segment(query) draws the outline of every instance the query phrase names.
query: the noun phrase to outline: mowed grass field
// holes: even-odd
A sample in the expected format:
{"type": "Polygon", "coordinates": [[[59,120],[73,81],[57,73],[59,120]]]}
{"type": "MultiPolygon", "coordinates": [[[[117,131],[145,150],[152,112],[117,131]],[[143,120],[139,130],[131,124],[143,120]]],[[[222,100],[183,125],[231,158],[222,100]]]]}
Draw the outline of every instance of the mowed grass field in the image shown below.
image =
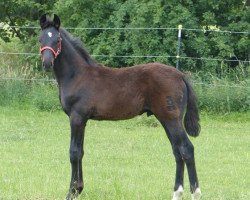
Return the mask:
{"type": "MultiPolygon", "coordinates": [[[[131,120],[115,122],[107,122],[89,121],[86,129],[84,165],[83,169],[85,181],[85,190],[78,199],[97,200],[135,200],[171,199],[175,175],[175,163],[170,144],[162,128],[154,119],[140,116],[131,120]]],[[[63,112],[47,112],[18,110],[11,108],[0,107],[0,199],[9,200],[19,199],[44,200],[64,199],[67,192],[70,178],[69,145],[70,136],[68,118],[63,112]]],[[[250,113],[232,114],[221,116],[201,115],[202,132],[198,138],[191,138],[194,145],[198,175],[204,200],[246,200],[250,199],[250,113]]],[[[186,170],[185,172],[184,200],[190,199],[189,186],[186,170]]]]}

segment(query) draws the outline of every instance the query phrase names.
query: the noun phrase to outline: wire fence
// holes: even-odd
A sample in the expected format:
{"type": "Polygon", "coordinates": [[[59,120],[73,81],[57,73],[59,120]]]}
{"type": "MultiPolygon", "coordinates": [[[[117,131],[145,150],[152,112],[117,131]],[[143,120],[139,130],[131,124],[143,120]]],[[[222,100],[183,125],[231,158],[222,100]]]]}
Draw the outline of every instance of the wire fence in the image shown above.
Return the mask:
{"type": "MultiPolygon", "coordinates": [[[[90,56],[95,57],[104,57],[108,58],[109,57],[117,58],[174,58],[185,59],[202,60],[219,61],[232,62],[249,63],[250,63],[250,61],[248,60],[236,60],[219,58],[215,58],[197,57],[177,56],[172,55],[97,55],[93,54],[90,56]]],[[[39,53],[17,52],[6,52],[0,51],[0,54],[5,55],[13,55],[30,56],[40,56],[40,54],[39,53]]]]}
{"type": "MultiPolygon", "coordinates": [[[[214,32],[222,34],[224,33],[235,34],[241,34],[250,35],[250,31],[238,31],[211,29],[205,29],[189,28],[177,27],[179,28],[167,27],[65,27],[66,30],[121,30],[126,31],[126,30],[130,31],[137,30],[164,30],[175,31],[179,30],[179,31],[183,30],[187,31],[204,32],[202,33],[210,32],[214,32]]],[[[203,57],[199,57],[181,56],[177,53],[177,55],[103,55],[105,54],[99,55],[90,55],[94,57],[111,58],[176,58],[177,60],[182,59],[202,60],[211,61],[232,62],[239,62],[244,64],[246,63],[250,63],[250,61],[248,60],[240,60],[219,58],[203,57]]],[[[8,52],[0,51],[0,54],[5,55],[11,55],[32,56],[39,56],[39,54],[37,53],[21,52],[8,52]]],[[[36,26],[0,26],[0,29],[16,28],[17,29],[40,29],[40,27],[36,26]]],[[[179,52],[180,50],[178,46],[177,48],[177,52],[179,52]]]]}
{"type": "MultiPolygon", "coordinates": [[[[199,79],[194,79],[192,84],[193,84],[199,98],[200,106],[203,110],[212,110],[218,112],[228,112],[241,110],[246,111],[249,107],[250,97],[248,94],[250,90],[249,82],[245,81],[236,83],[216,80],[213,81],[203,82],[199,79]]],[[[39,109],[44,110],[54,110],[61,109],[58,102],[57,95],[57,83],[54,79],[48,78],[30,78],[19,76],[14,77],[2,76],[0,74],[0,85],[9,87],[10,91],[5,90],[5,96],[3,97],[3,101],[10,102],[5,99],[14,99],[13,101],[27,102],[39,109]],[[19,85],[19,81],[21,81],[19,85]]],[[[204,33],[209,32],[215,32],[221,34],[244,34],[249,35],[250,33],[245,31],[241,31],[215,30],[193,29],[179,27],[177,28],[141,28],[143,27],[135,28],[114,28],[110,27],[104,28],[98,27],[100,28],[91,27],[93,28],[78,28],[66,27],[65,30],[113,30],[115,31],[120,30],[124,31],[147,30],[161,30],[178,31],[178,44],[180,44],[181,34],[181,30],[200,32],[204,33]]],[[[92,54],[91,57],[109,58],[113,57],[114,58],[173,58],[177,60],[186,59],[225,62],[229,62],[250,63],[250,60],[239,60],[219,58],[180,56],[180,46],[177,46],[177,55],[108,55],[92,54]]],[[[12,52],[0,51],[0,55],[11,55],[25,56],[27,57],[32,56],[39,57],[40,53],[20,52],[12,52]]],[[[33,29],[40,29],[40,27],[24,27],[14,26],[14,28],[33,29]]]]}
{"type": "MultiPolygon", "coordinates": [[[[65,27],[66,30],[178,30],[178,28],[169,27],[65,27]]],[[[223,30],[207,29],[189,28],[182,28],[182,30],[191,31],[204,32],[215,32],[220,33],[239,34],[245,34],[250,35],[250,32],[248,31],[239,31],[223,30]]],[[[0,29],[14,28],[23,29],[40,29],[40,27],[36,26],[0,26],[0,29]]]]}
{"type": "MultiPolygon", "coordinates": [[[[249,36],[250,32],[246,31],[240,31],[220,30],[210,30],[190,28],[182,28],[184,27],[173,28],[161,27],[157,28],[151,27],[152,28],[138,27],[127,27],[123,28],[115,27],[85,27],[87,28],[82,27],[76,28],[70,27],[66,27],[65,30],[121,30],[125,31],[142,30],[163,30],[176,31],[181,30],[201,32],[205,33],[208,32],[215,32],[221,34],[227,33],[232,34],[245,34],[249,36]]],[[[183,59],[202,60],[226,62],[231,62],[250,63],[250,60],[237,60],[218,58],[196,57],[192,57],[176,55],[99,55],[94,54],[90,55],[93,57],[112,58],[110,57],[117,58],[170,58],[183,59]]],[[[11,80],[12,81],[26,81],[39,82],[56,84],[55,80],[51,79],[38,78],[6,77],[0,76],[0,80],[5,81],[11,80]]],[[[213,84],[196,81],[192,83],[197,86],[213,87],[216,86],[216,87],[243,88],[249,89],[250,87],[243,85],[239,85],[217,84],[219,83],[213,84]]],[[[12,52],[0,51],[0,55],[9,55],[32,56],[39,57],[40,55],[39,53],[23,52],[12,52]]],[[[40,29],[40,27],[34,26],[35,27],[29,26],[10,26],[6,27],[0,26],[0,29],[7,28],[30,29],[40,29]]]]}

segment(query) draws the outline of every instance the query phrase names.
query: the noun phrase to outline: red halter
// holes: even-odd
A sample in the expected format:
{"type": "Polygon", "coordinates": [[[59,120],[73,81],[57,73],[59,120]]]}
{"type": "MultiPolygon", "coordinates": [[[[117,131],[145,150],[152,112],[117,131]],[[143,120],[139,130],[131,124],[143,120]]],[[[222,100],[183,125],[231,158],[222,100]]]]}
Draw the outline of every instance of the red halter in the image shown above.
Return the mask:
{"type": "Polygon", "coordinates": [[[54,53],[54,58],[55,58],[60,54],[62,45],[61,44],[62,39],[60,33],[60,31],[58,36],[59,38],[57,49],[57,51],[56,51],[51,47],[48,46],[40,47],[40,53],[41,55],[43,51],[47,49],[51,51],[52,51],[53,55],[54,53]]]}

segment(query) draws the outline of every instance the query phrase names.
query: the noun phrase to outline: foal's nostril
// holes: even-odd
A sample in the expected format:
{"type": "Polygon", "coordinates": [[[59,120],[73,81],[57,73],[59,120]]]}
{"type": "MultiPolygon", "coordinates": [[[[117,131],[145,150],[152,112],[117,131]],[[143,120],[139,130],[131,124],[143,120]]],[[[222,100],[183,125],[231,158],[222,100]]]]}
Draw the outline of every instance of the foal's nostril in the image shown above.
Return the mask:
{"type": "Polygon", "coordinates": [[[54,61],[53,60],[47,61],[46,60],[42,62],[42,65],[45,70],[48,71],[52,69],[54,65],[54,61]]]}

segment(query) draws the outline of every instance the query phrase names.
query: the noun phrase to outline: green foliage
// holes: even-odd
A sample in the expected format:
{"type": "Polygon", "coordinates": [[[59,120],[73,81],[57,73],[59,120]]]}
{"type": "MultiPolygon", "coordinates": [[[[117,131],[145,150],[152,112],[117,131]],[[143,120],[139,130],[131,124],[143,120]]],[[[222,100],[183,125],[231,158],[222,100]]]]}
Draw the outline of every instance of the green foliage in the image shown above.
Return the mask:
{"type": "Polygon", "coordinates": [[[26,99],[26,92],[30,90],[30,88],[28,84],[25,84],[25,82],[13,81],[0,81],[0,86],[1,90],[0,97],[1,105],[5,106],[12,105],[23,105],[26,99]]]}
{"type": "MultiPolygon", "coordinates": [[[[234,34],[210,32],[210,29],[240,31],[246,31],[250,29],[249,20],[250,16],[249,7],[243,7],[243,3],[238,1],[225,2],[201,1],[195,2],[190,0],[180,3],[177,1],[171,1],[165,2],[160,0],[152,1],[138,1],[138,0],[91,2],[88,0],[83,1],[75,0],[70,0],[66,3],[58,1],[56,5],[59,14],[62,18],[65,26],[74,27],[120,27],[124,28],[147,27],[167,28],[172,27],[177,28],[178,24],[182,24],[184,28],[193,28],[204,29],[204,32],[187,31],[183,30],[183,34],[181,48],[181,56],[193,57],[218,58],[230,60],[231,56],[236,56],[240,60],[244,60],[249,58],[249,34],[234,34]],[[84,10],[84,12],[79,12],[79,10],[84,10]]],[[[125,58],[108,57],[97,57],[98,61],[110,66],[117,67],[152,61],[157,61],[170,64],[175,65],[176,59],[167,57],[168,56],[176,56],[177,30],[86,30],[82,31],[76,30],[75,35],[80,36],[93,55],[125,56],[125,58]],[[166,58],[143,58],[139,57],[126,58],[130,55],[132,56],[153,55],[167,55],[166,58]]],[[[181,68],[185,70],[198,71],[202,71],[216,73],[217,67],[222,61],[205,61],[186,59],[181,59],[181,68]]]]}
{"type": "Polygon", "coordinates": [[[32,1],[28,0],[1,0],[0,3],[0,20],[1,24],[0,25],[7,25],[5,29],[0,29],[0,38],[1,38],[6,41],[10,41],[11,37],[15,36],[19,38],[21,40],[25,42],[25,41],[29,41],[32,36],[36,35],[36,33],[34,29],[21,29],[14,26],[37,26],[37,21],[39,18],[43,13],[52,9],[54,4],[55,0],[32,1]]]}
{"type": "Polygon", "coordinates": [[[205,87],[199,86],[201,87],[196,87],[198,98],[199,96],[199,106],[202,111],[217,113],[239,112],[246,111],[250,110],[250,96],[248,95],[250,91],[250,89],[247,89],[242,86],[224,86],[218,85],[215,83],[214,85],[210,85],[205,87]],[[248,92],[248,94],[245,93],[248,92]]]}
{"type": "MultiPolygon", "coordinates": [[[[181,9],[185,9],[182,5],[178,5],[176,12],[171,9],[176,5],[167,6],[159,0],[153,2],[151,1],[146,1],[142,2],[137,0],[119,1],[109,1],[107,4],[98,2],[89,4],[85,1],[81,3],[75,0],[71,0],[65,5],[59,1],[57,5],[59,14],[63,19],[65,26],[84,27],[110,27],[133,28],[139,27],[142,28],[149,28],[147,27],[157,28],[176,27],[180,23],[188,24],[186,26],[193,26],[195,22],[186,21],[187,18],[192,18],[190,13],[187,9],[184,11],[188,14],[180,19],[176,19],[175,15],[181,13],[181,9]],[[87,10],[78,14],[72,14],[77,12],[73,5],[77,5],[77,9],[87,10]],[[72,9],[69,16],[66,12],[66,8],[68,11],[68,6],[73,8],[72,9]],[[90,14],[94,18],[89,18],[90,14]]],[[[167,63],[174,64],[175,61],[167,58],[170,55],[176,55],[176,31],[168,30],[87,30],[81,31],[77,30],[75,34],[76,35],[80,36],[86,45],[94,55],[125,56],[124,58],[107,57],[101,58],[98,57],[98,60],[103,63],[110,66],[118,67],[153,61],[157,61],[167,63]],[[144,55],[166,55],[166,58],[145,58],[137,57],[127,58],[126,56],[142,56],[144,55]]]]}
{"type": "MultiPolygon", "coordinates": [[[[212,76],[206,82],[202,82],[198,75],[193,84],[198,97],[198,101],[200,110],[212,113],[220,113],[241,112],[245,112],[250,110],[250,91],[249,82],[243,81],[237,84],[227,80],[222,80],[212,76]]],[[[0,95],[0,102],[2,106],[15,107],[22,108],[24,107],[32,109],[36,109],[46,111],[52,111],[61,110],[58,95],[58,88],[56,88],[55,84],[50,82],[44,81],[36,81],[14,80],[1,80],[0,83],[1,92],[0,95]]],[[[143,120],[143,124],[137,124],[142,126],[155,127],[160,125],[153,120],[152,121],[152,116],[143,120]]]]}
{"type": "Polygon", "coordinates": [[[0,97],[1,106],[12,107],[23,108],[36,109],[44,111],[52,111],[61,110],[61,107],[59,101],[58,95],[58,91],[54,83],[50,83],[46,81],[42,82],[36,82],[29,80],[0,80],[0,86],[1,90],[0,97]]]}
{"type": "MultiPolygon", "coordinates": [[[[250,46],[249,34],[234,34],[210,32],[211,29],[221,30],[244,31],[250,30],[250,16],[249,7],[243,6],[243,2],[234,0],[229,2],[219,1],[207,1],[203,0],[197,1],[190,0],[186,1],[167,1],[158,0],[154,1],[124,0],[95,1],[89,0],[73,0],[61,1],[57,0],[40,2],[27,0],[21,1],[16,0],[10,1],[3,0],[0,4],[0,18],[2,25],[33,26],[38,26],[38,19],[41,14],[47,12],[55,12],[61,17],[63,26],[76,28],[97,27],[110,27],[133,28],[137,27],[168,28],[176,28],[180,23],[185,28],[193,28],[204,29],[205,32],[183,30],[183,34],[181,46],[181,56],[229,59],[233,56],[240,60],[249,60],[250,54],[249,50],[250,46]]],[[[126,66],[141,63],[156,61],[174,65],[176,62],[176,58],[170,56],[176,56],[177,30],[96,30],[69,30],[76,36],[80,37],[92,54],[97,55],[106,55],[109,57],[97,57],[98,61],[106,65],[114,67],[126,66]],[[167,56],[155,58],[135,57],[144,55],[167,56]],[[121,59],[114,56],[126,56],[121,59]]],[[[11,35],[16,36],[22,41],[25,42],[24,51],[37,53],[38,45],[37,38],[38,30],[30,29],[20,29],[14,27],[10,28],[0,29],[2,38],[6,41],[11,39],[11,35]]],[[[221,65],[221,61],[206,61],[187,59],[182,59],[180,64],[182,70],[199,71],[217,73],[217,66],[221,65]]],[[[27,59],[33,68],[38,59],[32,58],[27,59]]],[[[249,68],[249,63],[244,65],[249,68]]]]}
{"type": "Polygon", "coordinates": [[[32,87],[31,91],[29,95],[29,104],[33,107],[40,110],[45,111],[52,111],[61,110],[61,107],[59,101],[58,89],[56,88],[54,84],[48,83],[44,83],[42,82],[38,84],[33,84],[32,87]]]}
{"type": "Polygon", "coordinates": [[[197,73],[194,83],[194,87],[198,97],[199,106],[200,110],[212,113],[218,113],[241,112],[245,112],[250,110],[250,92],[249,81],[240,81],[238,80],[234,82],[226,78],[220,79],[210,74],[210,77],[206,77],[206,81],[201,79],[201,75],[200,77],[197,73]]]}

